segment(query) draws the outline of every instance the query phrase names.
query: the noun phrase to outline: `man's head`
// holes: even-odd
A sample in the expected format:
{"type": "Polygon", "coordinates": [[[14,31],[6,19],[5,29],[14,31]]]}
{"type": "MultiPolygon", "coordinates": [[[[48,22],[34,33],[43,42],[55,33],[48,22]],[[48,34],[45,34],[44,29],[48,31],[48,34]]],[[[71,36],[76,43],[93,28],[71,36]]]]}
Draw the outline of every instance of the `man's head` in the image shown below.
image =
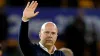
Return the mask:
{"type": "Polygon", "coordinates": [[[40,37],[40,42],[45,46],[51,46],[55,44],[58,34],[57,36],[58,32],[58,30],[56,25],[52,22],[47,22],[42,25],[39,35],[40,37]]]}
{"type": "Polygon", "coordinates": [[[66,56],[74,56],[72,50],[68,48],[60,48],[59,50],[63,52],[65,55],[66,56]]]}

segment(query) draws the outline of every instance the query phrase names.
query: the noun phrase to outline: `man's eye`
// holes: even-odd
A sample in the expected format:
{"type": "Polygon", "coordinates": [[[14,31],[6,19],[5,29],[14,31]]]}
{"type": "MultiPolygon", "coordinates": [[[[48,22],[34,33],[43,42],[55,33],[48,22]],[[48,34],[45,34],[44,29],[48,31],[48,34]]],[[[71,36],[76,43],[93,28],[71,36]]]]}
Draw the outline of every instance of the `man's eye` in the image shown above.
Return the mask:
{"type": "Polygon", "coordinates": [[[50,32],[46,32],[44,33],[48,33],[50,32]]]}
{"type": "Polygon", "coordinates": [[[52,34],[55,34],[55,32],[52,32],[52,34]]]}

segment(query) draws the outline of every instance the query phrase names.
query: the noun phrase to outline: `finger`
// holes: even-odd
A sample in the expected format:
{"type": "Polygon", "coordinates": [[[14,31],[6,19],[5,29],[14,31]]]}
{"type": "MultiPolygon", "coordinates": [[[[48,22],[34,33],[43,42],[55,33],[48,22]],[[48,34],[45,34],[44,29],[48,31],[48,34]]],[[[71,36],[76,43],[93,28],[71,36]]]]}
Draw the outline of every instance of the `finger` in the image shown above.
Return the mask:
{"type": "Polygon", "coordinates": [[[28,2],[26,8],[28,8],[30,3],[31,2],[28,2]]]}
{"type": "Polygon", "coordinates": [[[32,1],[29,7],[30,8],[32,8],[32,6],[34,3],[34,1],[32,1]]]}
{"type": "Polygon", "coordinates": [[[37,12],[33,15],[35,16],[38,15],[39,12],[37,12]]]}
{"type": "Polygon", "coordinates": [[[33,8],[34,11],[37,7],[39,5],[37,4],[39,3],[36,3],[33,8]]]}
{"type": "Polygon", "coordinates": [[[32,9],[36,6],[37,2],[36,0],[32,6],[32,9]]]}

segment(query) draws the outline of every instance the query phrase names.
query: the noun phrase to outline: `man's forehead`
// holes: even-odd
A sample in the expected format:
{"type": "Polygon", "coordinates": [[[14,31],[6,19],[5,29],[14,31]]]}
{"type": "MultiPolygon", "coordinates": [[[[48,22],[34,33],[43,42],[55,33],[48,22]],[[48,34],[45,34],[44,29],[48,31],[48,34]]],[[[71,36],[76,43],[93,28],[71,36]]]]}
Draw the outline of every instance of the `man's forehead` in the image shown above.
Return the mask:
{"type": "Polygon", "coordinates": [[[42,29],[49,28],[50,27],[58,29],[57,28],[57,27],[55,23],[51,22],[47,22],[43,24],[41,28],[42,29]]]}
{"type": "Polygon", "coordinates": [[[41,28],[42,32],[44,30],[50,30],[50,29],[54,31],[58,32],[58,29],[55,23],[51,22],[47,22],[43,24],[41,28]]]}

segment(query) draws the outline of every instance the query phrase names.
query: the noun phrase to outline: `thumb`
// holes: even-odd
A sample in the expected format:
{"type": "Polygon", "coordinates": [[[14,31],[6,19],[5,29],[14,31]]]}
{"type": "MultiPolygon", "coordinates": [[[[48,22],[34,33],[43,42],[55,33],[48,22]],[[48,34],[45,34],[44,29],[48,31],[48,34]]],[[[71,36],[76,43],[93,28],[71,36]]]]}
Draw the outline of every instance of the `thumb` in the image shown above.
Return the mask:
{"type": "Polygon", "coordinates": [[[38,15],[39,12],[35,12],[37,13],[34,13],[34,16],[38,15]]]}

